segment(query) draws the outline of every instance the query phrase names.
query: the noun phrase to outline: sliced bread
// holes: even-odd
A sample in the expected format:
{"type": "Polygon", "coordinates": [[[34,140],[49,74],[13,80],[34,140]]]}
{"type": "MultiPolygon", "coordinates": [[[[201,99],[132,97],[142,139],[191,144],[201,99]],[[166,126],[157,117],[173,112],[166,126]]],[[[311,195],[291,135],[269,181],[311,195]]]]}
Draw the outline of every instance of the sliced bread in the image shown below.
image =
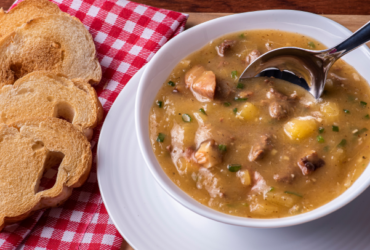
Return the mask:
{"type": "Polygon", "coordinates": [[[42,116],[61,118],[70,122],[86,135],[89,141],[93,133],[93,128],[99,124],[103,117],[103,109],[95,91],[88,83],[82,80],[70,80],[62,76],[43,71],[31,73],[19,79],[12,85],[6,85],[0,89],[0,122],[10,124],[18,120],[42,116]]]}
{"type": "Polygon", "coordinates": [[[34,71],[46,70],[55,73],[60,73],[70,79],[82,79],[94,85],[99,83],[102,73],[100,65],[96,57],[96,52],[94,43],[91,35],[80,21],[67,15],[49,15],[45,17],[36,18],[15,29],[15,31],[3,37],[0,41],[0,87],[9,84],[13,84],[18,79],[34,71]]]}
{"type": "Polygon", "coordinates": [[[46,16],[52,14],[65,14],[60,11],[59,7],[55,4],[47,0],[25,0],[18,4],[18,5],[8,12],[4,12],[3,9],[0,9],[0,40],[4,36],[14,31],[18,27],[27,22],[35,18],[46,16]]]}
{"type": "Polygon", "coordinates": [[[56,206],[62,203],[70,196],[73,189],[82,185],[87,178],[91,168],[92,160],[92,155],[89,143],[83,134],[79,131],[71,124],[63,120],[55,118],[34,118],[27,120],[19,121],[10,125],[0,124],[0,231],[7,224],[13,223],[24,219],[34,211],[43,208],[56,206]],[[44,171],[56,164],[60,163],[58,170],[56,182],[52,188],[38,192],[39,187],[39,183],[44,171]]]}

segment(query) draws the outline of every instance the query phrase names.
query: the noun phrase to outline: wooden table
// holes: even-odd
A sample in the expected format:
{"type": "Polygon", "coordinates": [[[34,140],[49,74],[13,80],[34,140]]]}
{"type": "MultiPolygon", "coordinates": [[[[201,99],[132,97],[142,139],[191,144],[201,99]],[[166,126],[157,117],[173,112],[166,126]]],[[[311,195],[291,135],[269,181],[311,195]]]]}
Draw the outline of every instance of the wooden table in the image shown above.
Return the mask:
{"type": "MultiPolygon", "coordinates": [[[[237,13],[251,11],[271,9],[286,9],[301,10],[323,15],[337,22],[354,31],[370,20],[370,1],[368,0],[307,0],[199,0],[136,0],[135,2],[142,3],[157,7],[188,13],[189,17],[186,28],[190,28],[198,24],[215,18],[237,13]]],[[[0,0],[0,8],[6,10],[10,7],[14,0],[0,0]]],[[[125,241],[122,245],[121,250],[127,250],[132,249],[125,241]]]]}

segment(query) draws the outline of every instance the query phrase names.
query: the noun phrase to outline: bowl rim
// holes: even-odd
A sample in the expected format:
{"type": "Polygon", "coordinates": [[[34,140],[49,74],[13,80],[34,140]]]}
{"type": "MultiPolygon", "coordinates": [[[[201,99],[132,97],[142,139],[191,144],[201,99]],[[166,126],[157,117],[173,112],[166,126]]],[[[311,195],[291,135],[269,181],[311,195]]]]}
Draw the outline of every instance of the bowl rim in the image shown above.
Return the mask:
{"type": "MultiPolygon", "coordinates": [[[[353,33],[350,30],[338,23],[326,17],[315,14],[309,12],[292,10],[282,10],[265,10],[233,14],[213,19],[197,25],[181,33],[166,43],[153,57],[146,67],[139,84],[135,102],[135,125],[139,146],[143,157],[151,173],[159,185],[176,201],[192,211],[207,218],[224,223],[233,225],[260,228],[272,228],[292,226],[318,219],[331,213],[346,205],[360,195],[370,184],[370,177],[356,188],[352,188],[369,167],[369,165],[364,169],[362,173],[348,189],[334,199],[323,205],[311,211],[297,215],[279,218],[265,219],[248,218],[229,215],[210,208],[200,203],[192,198],[169,179],[162,169],[154,155],[149,138],[147,138],[143,135],[144,128],[143,123],[149,123],[148,119],[149,115],[145,118],[142,118],[141,113],[145,104],[141,101],[145,90],[145,84],[151,78],[150,73],[156,62],[166,51],[169,46],[186,36],[190,36],[200,30],[205,29],[209,26],[213,26],[219,23],[231,20],[244,15],[250,15],[277,14],[281,15],[288,14],[297,14],[304,15],[324,21],[333,26],[343,33],[349,36],[353,33]],[[154,165],[159,165],[160,170],[158,170],[154,165]],[[153,155],[155,160],[149,155],[153,155]]],[[[358,49],[370,58],[370,49],[364,45],[358,48],[358,49]]],[[[223,34],[232,33],[235,31],[223,34]]]]}

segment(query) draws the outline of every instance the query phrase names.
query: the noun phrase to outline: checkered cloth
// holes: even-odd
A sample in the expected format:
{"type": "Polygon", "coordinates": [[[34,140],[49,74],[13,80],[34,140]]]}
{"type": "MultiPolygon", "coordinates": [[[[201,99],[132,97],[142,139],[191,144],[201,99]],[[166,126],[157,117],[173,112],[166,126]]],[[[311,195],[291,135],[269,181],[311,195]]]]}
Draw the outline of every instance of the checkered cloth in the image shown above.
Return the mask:
{"type": "MultiPolygon", "coordinates": [[[[150,60],[156,51],[168,40],[183,30],[187,19],[187,15],[167,10],[160,9],[123,0],[52,0],[64,11],[80,19],[93,36],[97,50],[98,57],[102,66],[103,78],[96,90],[106,114],[120,92],[135,73],[150,60]]],[[[72,195],[61,207],[37,211],[29,218],[19,223],[7,226],[0,234],[0,249],[119,249],[123,240],[111,220],[102,201],[97,182],[96,159],[96,144],[100,132],[100,128],[95,131],[92,143],[94,154],[94,161],[90,176],[85,184],[80,188],[74,190],[72,195]]],[[[50,169],[41,180],[41,187],[50,188],[53,184],[52,179],[56,177],[57,169],[50,169]]]]}

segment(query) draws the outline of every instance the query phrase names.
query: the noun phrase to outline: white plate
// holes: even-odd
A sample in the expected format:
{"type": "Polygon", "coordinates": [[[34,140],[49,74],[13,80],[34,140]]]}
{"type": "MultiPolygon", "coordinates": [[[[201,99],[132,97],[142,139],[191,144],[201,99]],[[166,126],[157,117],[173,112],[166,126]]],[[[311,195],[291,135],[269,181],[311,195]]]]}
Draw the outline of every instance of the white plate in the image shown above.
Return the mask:
{"type": "Polygon", "coordinates": [[[196,250],[200,249],[211,250],[244,250],[248,249],[257,250],[285,250],[289,249],[310,250],[348,250],[361,250],[370,248],[370,212],[370,190],[365,191],[362,195],[345,207],[321,219],[297,226],[275,229],[261,229],[233,226],[214,221],[201,216],[189,210],[178,203],[167,194],[156,182],[149,171],[140,152],[135,131],[134,108],[137,87],[143,72],[142,68],[130,81],[119,95],[106,118],[101,134],[98,146],[98,180],[104,203],[113,222],[124,238],[137,250],[196,250]]]}

